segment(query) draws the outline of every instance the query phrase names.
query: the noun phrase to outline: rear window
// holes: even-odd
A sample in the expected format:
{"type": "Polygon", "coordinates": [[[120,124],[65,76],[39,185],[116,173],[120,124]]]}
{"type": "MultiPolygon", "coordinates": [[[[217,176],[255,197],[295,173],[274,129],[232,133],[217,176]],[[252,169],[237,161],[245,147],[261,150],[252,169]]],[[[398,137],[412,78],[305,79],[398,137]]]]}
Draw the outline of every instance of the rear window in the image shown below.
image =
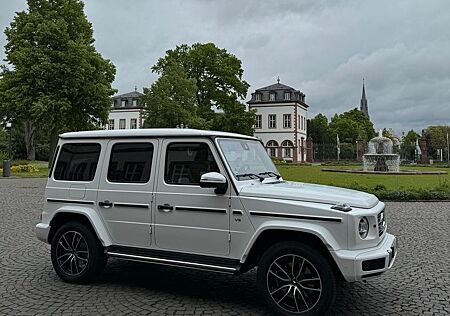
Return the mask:
{"type": "Polygon", "coordinates": [[[68,144],[64,144],[61,148],[54,174],[54,179],[58,180],[73,181],[91,181],[94,179],[98,163],[101,147],[98,143],[72,143],[68,144]]]}
{"type": "Polygon", "coordinates": [[[110,160],[107,177],[109,182],[128,183],[147,183],[149,180],[153,154],[153,145],[150,143],[118,143],[112,147],[110,160]]]}

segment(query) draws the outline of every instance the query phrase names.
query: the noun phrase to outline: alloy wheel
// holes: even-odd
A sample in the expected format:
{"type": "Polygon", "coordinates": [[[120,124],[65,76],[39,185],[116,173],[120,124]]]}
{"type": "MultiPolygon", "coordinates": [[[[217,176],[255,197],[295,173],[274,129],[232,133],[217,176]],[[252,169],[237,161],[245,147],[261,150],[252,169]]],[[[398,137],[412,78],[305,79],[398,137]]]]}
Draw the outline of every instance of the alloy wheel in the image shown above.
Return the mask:
{"type": "Polygon", "coordinates": [[[79,275],[86,269],[89,259],[89,249],[87,243],[85,239],[79,232],[75,231],[67,231],[61,235],[58,241],[56,249],[56,255],[57,263],[60,269],[65,273],[71,276],[75,276],[79,275]]]}
{"type": "Polygon", "coordinates": [[[292,254],[288,254],[279,257],[273,261],[268,270],[267,275],[267,286],[269,294],[275,303],[281,308],[291,313],[298,314],[306,313],[315,307],[320,299],[322,292],[322,282],[319,274],[315,266],[309,261],[301,256],[292,254]]]}

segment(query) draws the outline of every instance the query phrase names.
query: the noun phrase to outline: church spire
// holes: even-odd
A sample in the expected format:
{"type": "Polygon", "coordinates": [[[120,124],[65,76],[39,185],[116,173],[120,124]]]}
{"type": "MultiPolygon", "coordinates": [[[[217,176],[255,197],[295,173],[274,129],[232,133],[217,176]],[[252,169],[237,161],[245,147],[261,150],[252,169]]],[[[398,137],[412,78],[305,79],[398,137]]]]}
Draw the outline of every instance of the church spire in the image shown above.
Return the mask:
{"type": "Polygon", "coordinates": [[[363,79],[362,96],[360,104],[360,111],[362,112],[369,118],[368,108],[368,104],[365,91],[365,82],[363,77],[363,79]]]}

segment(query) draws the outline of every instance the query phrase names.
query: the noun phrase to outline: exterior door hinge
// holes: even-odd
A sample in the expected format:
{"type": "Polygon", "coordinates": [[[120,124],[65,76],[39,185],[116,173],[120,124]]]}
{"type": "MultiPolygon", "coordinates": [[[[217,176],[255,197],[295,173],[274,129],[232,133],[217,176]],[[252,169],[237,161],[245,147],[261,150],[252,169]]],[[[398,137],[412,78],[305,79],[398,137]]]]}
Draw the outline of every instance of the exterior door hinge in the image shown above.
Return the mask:
{"type": "Polygon", "coordinates": [[[229,197],[228,200],[228,207],[231,208],[231,197],[229,197]]]}
{"type": "Polygon", "coordinates": [[[228,241],[231,242],[231,234],[229,231],[228,236],[228,241]]]}
{"type": "Polygon", "coordinates": [[[152,232],[152,227],[150,224],[149,229],[149,233],[151,236],[152,232]]]}

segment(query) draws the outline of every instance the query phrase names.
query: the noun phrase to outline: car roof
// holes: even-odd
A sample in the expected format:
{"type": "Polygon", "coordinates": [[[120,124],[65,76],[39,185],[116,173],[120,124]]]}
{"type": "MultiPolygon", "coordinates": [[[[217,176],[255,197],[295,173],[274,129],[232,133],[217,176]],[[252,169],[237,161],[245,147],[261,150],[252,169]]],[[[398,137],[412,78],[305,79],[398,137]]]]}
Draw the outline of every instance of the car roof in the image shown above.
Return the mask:
{"type": "Polygon", "coordinates": [[[153,128],[151,129],[134,129],[112,130],[97,130],[89,131],[71,132],[60,134],[60,138],[65,139],[95,138],[130,138],[137,137],[139,138],[146,137],[216,137],[239,138],[253,140],[259,140],[255,137],[240,134],[216,131],[191,129],[185,128],[153,128]]]}

